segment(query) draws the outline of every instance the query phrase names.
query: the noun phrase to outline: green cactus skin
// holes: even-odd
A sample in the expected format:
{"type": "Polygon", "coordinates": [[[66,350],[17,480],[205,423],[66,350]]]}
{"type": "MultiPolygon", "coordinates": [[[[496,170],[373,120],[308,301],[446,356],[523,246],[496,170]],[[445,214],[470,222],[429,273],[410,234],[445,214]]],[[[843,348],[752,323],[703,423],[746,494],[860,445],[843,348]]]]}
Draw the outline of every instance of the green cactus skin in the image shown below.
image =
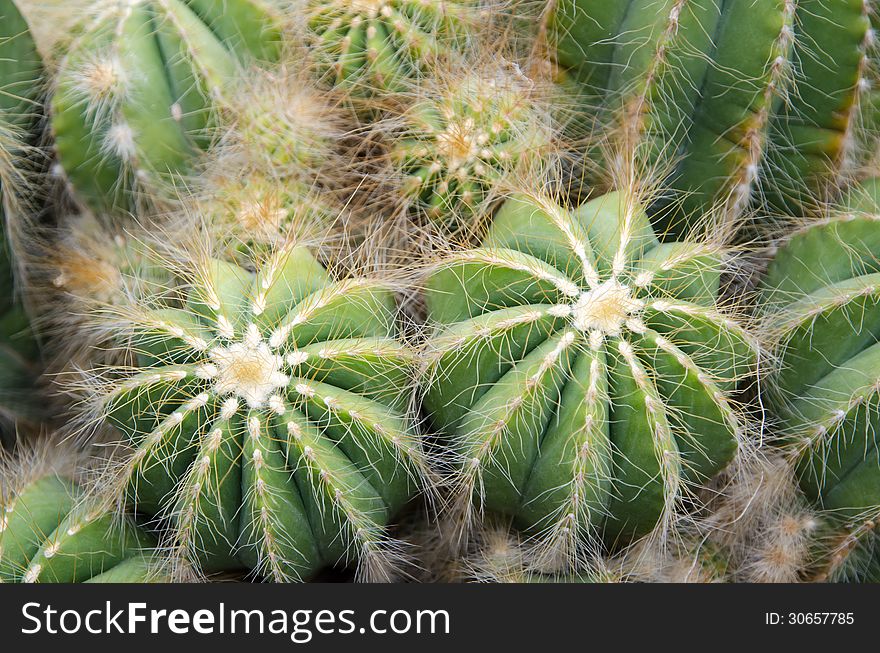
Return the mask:
{"type": "Polygon", "coordinates": [[[697,485],[723,469],[735,455],[747,425],[730,396],[738,380],[750,373],[756,345],[740,324],[716,304],[723,254],[720,247],[683,242],[660,244],[640,204],[624,193],[610,193],[570,212],[539,196],[514,196],[501,207],[481,247],[450,256],[426,281],[426,301],[431,321],[439,327],[427,350],[425,405],[436,426],[450,437],[449,445],[458,460],[454,481],[466,514],[483,510],[512,516],[517,527],[542,537],[551,549],[569,556],[600,532],[608,545],[622,544],[657,527],[672,528],[678,501],[697,485]]]}
{"type": "Polygon", "coordinates": [[[307,3],[307,15],[313,43],[319,58],[327,70],[327,76],[335,83],[363,95],[371,95],[380,92],[398,92],[406,90],[408,80],[424,75],[438,59],[442,59],[451,50],[458,49],[466,42],[469,31],[475,28],[484,12],[479,11],[479,3],[472,0],[315,0],[307,3]]]}
{"type": "Polygon", "coordinates": [[[0,0],[0,221],[3,225],[0,229],[0,443],[9,447],[16,438],[16,429],[38,420],[40,411],[34,388],[38,350],[24,309],[18,300],[15,279],[18,266],[13,258],[10,235],[16,228],[13,224],[35,201],[27,191],[39,154],[35,147],[42,112],[43,66],[27,24],[11,0],[0,0]]]}
{"type": "MultiPolygon", "coordinates": [[[[880,515],[880,467],[877,440],[880,344],[880,269],[877,256],[880,251],[880,186],[874,178],[850,190],[847,199],[826,218],[811,223],[789,235],[778,250],[765,275],[762,288],[767,316],[767,334],[780,359],[767,400],[779,422],[784,445],[797,461],[796,472],[802,493],[818,513],[822,528],[817,530],[818,547],[827,551],[815,557],[831,566],[819,575],[829,579],[850,573],[845,561],[864,558],[862,542],[871,550],[877,551],[874,525],[880,515]]],[[[869,557],[866,568],[876,568],[879,560],[869,557]]]]}
{"type": "Polygon", "coordinates": [[[0,508],[0,582],[57,583],[84,582],[157,582],[164,577],[152,573],[155,567],[149,549],[155,545],[153,538],[137,527],[130,518],[120,519],[103,509],[90,510],[87,503],[81,503],[82,491],[76,484],[55,474],[47,474],[31,481],[18,491],[5,498],[0,508]]]}
{"type": "Polygon", "coordinates": [[[324,567],[357,565],[363,579],[388,578],[398,552],[384,526],[417,491],[424,463],[420,440],[407,417],[414,355],[395,339],[395,301],[387,285],[360,278],[335,281],[304,247],[279,248],[252,273],[236,265],[212,259],[188,269],[188,299],[179,307],[168,301],[134,306],[128,311],[141,368],[122,378],[101,398],[113,423],[124,433],[134,450],[118,477],[126,485],[138,513],[169,518],[175,545],[207,572],[245,568],[276,581],[305,580],[324,567]]]}
{"type": "Polygon", "coordinates": [[[79,197],[95,209],[129,209],[132,191],[153,190],[180,174],[190,172],[196,153],[210,144],[217,112],[223,105],[226,88],[244,62],[276,60],[280,53],[280,24],[270,7],[259,0],[152,0],[97,2],[85,28],[74,39],[62,63],[52,101],[52,123],[59,159],[79,197]]]}
{"type": "Polygon", "coordinates": [[[679,235],[713,203],[721,201],[738,213],[759,196],[779,208],[791,209],[820,196],[834,180],[852,147],[858,97],[863,90],[870,38],[868,8],[862,0],[753,0],[718,3],[713,0],[562,0],[555,16],[559,64],[579,81],[587,94],[599,98],[601,121],[617,125],[631,142],[646,141],[651,161],[678,161],[667,183],[684,194],[682,210],[669,225],[672,235],[679,235]]]}
{"type": "Polygon", "coordinates": [[[523,80],[503,69],[491,68],[473,73],[438,90],[430,90],[407,112],[405,133],[392,149],[391,157],[404,180],[404,192],[430,219],[470,218],[488,196],[494,184],[518,167],[526,167],[547,153],[553,141],[552,124],[535,108],[536,100],[523,80]]]}

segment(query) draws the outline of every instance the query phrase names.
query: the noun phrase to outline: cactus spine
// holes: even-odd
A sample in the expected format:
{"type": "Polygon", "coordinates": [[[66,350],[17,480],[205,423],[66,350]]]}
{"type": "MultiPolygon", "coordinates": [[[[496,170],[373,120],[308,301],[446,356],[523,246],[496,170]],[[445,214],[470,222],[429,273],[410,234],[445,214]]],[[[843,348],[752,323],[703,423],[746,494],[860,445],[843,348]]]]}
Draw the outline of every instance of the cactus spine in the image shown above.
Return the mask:
{"type": "Polygon", "coordinates": [[[426,280],[428,316],[437,328],[426,351],[425,405],[436,427],[443,431],[455,456],[455,486],[461,523],[466,526],[484,511],[510,515],[515,525],[539,539],[537,554],[552,565],[576,562],[600,537],[612,548],[654,530],[663,538],[674,530],[680,501],[733,460],[749,426],[731,397],[737,382],[750,372],[757,345],[736,318],[721,308],[717,298],[725,251],[715,244],[694,242],[659,243],[638,200],[620,191],[599,197],[571,212],[539,194],[514,195],[501,208],[480,247],[451,255],[426,280]]]}

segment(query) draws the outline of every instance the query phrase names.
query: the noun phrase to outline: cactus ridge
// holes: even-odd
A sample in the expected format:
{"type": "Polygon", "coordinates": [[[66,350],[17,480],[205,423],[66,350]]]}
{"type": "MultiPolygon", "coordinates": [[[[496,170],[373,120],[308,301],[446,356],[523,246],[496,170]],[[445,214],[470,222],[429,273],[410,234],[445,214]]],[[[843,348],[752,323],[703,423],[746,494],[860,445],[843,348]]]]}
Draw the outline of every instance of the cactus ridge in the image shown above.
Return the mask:
{"type": "Polygon", "coordinates": [[[395,302],[388,284],[359,277],[334,281],[304,246],[285,246],[260,261],[255,273],[215,259],[194,260],[184,270],[187,289],[182,305],[158,297],[120,310],[141,364],[101,389],[97,397],[112,422],[125,434],[134,451],[115,471],[116,485],[126,487],[138,512],[170,519],[172,545],[188,559],[197,559],[206,572],[243,566],[273,580],[304,580],[328,565],[357,566],[362,578],[389,579],[401,561],[401,545],[388,535],[386,525],[422,485],[426,467],[419,437],[407,416],[413,354],[395,339],[395,302]]]}
{"type": "Polygon", "coordinates": [[[269,6],[258,0],[152,0],[148,2],[97,1],[69,46],[60,65],[52,102],[52,124],[60,161],[79,196],[96,209],[127,209],[131,202],[130,193],[138,191],[153,193],[178,175],[190,173],[196,153],[210,144],[218,112],[228,100],[228,85],[248,61],[276,61],[280,54],[280,20],[269,6]]]}
{"type": "Polygon", "coordinates": [[[438,332],[428,344],[425,405],[436,426],[451,437],[450,446],[456,456],[455,486],[464,526],[484,510],[513,516],[515,525],[537,536],[546,555],[558,562],[577,560],[600,532],[610,546],[659,528],[661,534],[674,528],[679,500],[692,494],[692,485],[710,478],[727,465],[743,443],[748,426],[730,392],[749,372],[758,346],[745,328],[716,302],[724,251],[712,243],[659,243],[640,204],[625,193],[611,193],[570,212],[540,195],[513,196],[499,211],[481,247],[451,255],[426,281],[426,306],[438,332]]]}
{"type": "Polygon", "coordinates": [[[601,99],[600,120],[617,128],[629,142],[644,141],[649,159],[667,159],[674,167],[667,183],[684,196],[681,213],[667,226],[679,235],[709,206],[720,200],[736,215],[757,199],[787,210],[809,204],[817,197],[823,198],[850,159],[859,125],[858,106],[868,86],[868,51],[873,47],[868,5],[860,0],[767,0],[717,3],[712,0],[625,0],[607,3],[594,0],[560,2],[556,23],[559,63],[581,82],[587,93],[601,99]]]}

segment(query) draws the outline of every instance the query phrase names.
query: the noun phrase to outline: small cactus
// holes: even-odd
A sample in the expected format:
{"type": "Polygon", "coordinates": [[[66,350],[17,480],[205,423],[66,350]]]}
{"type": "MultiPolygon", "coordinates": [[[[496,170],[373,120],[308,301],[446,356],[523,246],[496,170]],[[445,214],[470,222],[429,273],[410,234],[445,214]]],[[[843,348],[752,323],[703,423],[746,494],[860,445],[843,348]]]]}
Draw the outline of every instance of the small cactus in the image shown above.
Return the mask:
{"type": "Polygon", "coordinates": [[[480,1],[470,0],[308,0],[306,10],[311,40],[329,80],[363,95],[385,92],[401,92],[406,90],[408,79],[421,77],[430,71],[432,64],[465,45],[469,32],[476,29],[486,12],[480,10],[480,1]]]}
{"type": "Polygon", "coordinates": [[[424,404],[435,426],[444,433],[455,460],[454,485],[458,512],[452,517],[466,527],[484,512],[504,513],[537,541],[536,553],[554,565],[574,562],[601,538],[612,548],[654,530],[663,538],[674,528],[681,501],[730,463],[750,428],[732,396],[738,381],[750,373],[758,345],[733,314],[722,308],[717,295],[727,252],[712,242],[659,243],[639,202],[628,193],[615,191],[569,211],[541,194],[515,194],[502,205],[480,247],[451,255],[434,269],[425,282],[428,316],[437,329],[427,345],[424,404]]]}
{"type": "Polygon", "coordinates": [[[395,339],[395,301],[388,284],[359,277],[334,281],[306,248],[287,244],[256,263],[256,272],[211,257],[193,256],[173,263],[182,284],[118,309],[120,333],[127,333],[140,365],[129,371],[118,369],[94,389],[99,411],[123,432],[132,451],[119,464],[112,487],[128,495],[138,514],[157,516],[170,523],[170,539],[177,551],[209,572],[244,568],[277,581],[307,579],[326,566],[357,566],[362,579],[387,579],[393,574],[401,555],[399,544],[388,535],[386,525],[421,486],[425,465],[420,440],[407,416],[413,354],[395,339]]]}
{"type": "Polygon", "coordinates": [[[473,219],[499,182],[517,171],[532,170],[546,162],[553,150],[555,136],[553,120],[549,113],[542,110],[539,89],[513,66],[490,64],[476,67],[462,76],[439,77],[428,83],[417,101],[405,112],[402,131],[392,146],[390,156],[410,206],[424,213],[432,220],[451,223],[473,219]]]}
{"type": "Polygon", "coordinates": [[[95,209],[127,210],[142,191],[150,197],[178,176],[191,173],[196,153],[210,144],[218,112],[226,105],[230,83],[250,61],[275,61],[280,55],[281,21],[266,4],[256,0],[150,0],[142,2],[95,0],[86,9],[87,17],[66,50],[55,83],[52,105],[52,126],[60,162],[79,198],[95,209]]]}
{"type": "Polygon", "coordinates": [[[15,458],[8,456],[0,459],[0,487],[4,488],[0,501],[0,582],[132,582],[159,582],[168,578],[159,568],[158,558],[152,550],[157,542],[127,517],[120,518],[111,512],[88,502],[82,489],[72,478],[78,457],[64,446],[50,440],[39,447],[23,451],[15,458]]]}

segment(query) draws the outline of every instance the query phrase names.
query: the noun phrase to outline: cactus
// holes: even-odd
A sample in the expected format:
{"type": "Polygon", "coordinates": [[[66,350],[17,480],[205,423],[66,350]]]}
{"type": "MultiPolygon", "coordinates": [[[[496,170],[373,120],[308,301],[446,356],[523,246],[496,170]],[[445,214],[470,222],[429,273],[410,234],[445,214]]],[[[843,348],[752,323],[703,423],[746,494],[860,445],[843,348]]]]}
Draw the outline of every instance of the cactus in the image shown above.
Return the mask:
{"type": "Polygon", "coordinates": [[[542,110],[540,90],[512,66],[492,64],[477,66],[461,62],[456,65],[473,68],[464,76],[438,77],[428,84],[416,102],[405,112],[403,129],[391,149],[390,156],[410,206],[425,213],[432,220],[450,223],[472,219],[486,201],[499,181],[518,171],[535,169],[552,153],[555,138],[553,121],[549,113],[542,110]]]}
{"type": "Polygon", "coordinates": [[[408,79],[425,75],[436,61],[445,57],[450,51],[459,50],[467,43],[468,36],[487,15],[487,11],[481,10],[479,1],[469,0],[310,0],[306,7],[310,38],[328,81],[348,88],[360,95],[406,91],[408,79]]]}
{"type": "Polygon", "coordinates": [[[228,233],[232,241],[239,240],[253,246],[265,246],[284,241],[289,234],[325,230],[343,211],[335,194],[346,186],[345,176],[350,166],[340,153],[339,144],[354,121],[325,93],[320,93],[308,79],[280,65],[270,71],[253,71],[248,79],[237,84],[231,105],[229,122],[218,129],[217,141],[203,162],[193,189],[199,200],[197,215],[209,217],[215,231],[228,233]]]}
{"type": "Polygon", "coordinates": [[[388,579],[403,556],[400,544],[389,536],[386,525],[420,488],[426,466],[420,439],[407,416],[413,355],[394,338],[396,309],[389,285],[362,277],[335,281],[305,247],[287,244],[256,262],[256,272],[205,255],[179,254],[170,262],[181,282],[157,295],[117,307],[118,324],[104,316],[102,324],[127,335],[139,363],[134,369],[118,368],[103,381],[89,380],[97,407],[124,435],[133,453],[119,462],[108,492],[126,492],[138,513],[168,521],[173,548],[208,572],[243,568],[276,581],[305,580],[326,566],[357,566],[361,579],[388,579]]]}
{"type": "Polygon", "coordinates": [[[38,447],[24,450],[15,458],[7,455],[0,460],[0,477],[3,493],[0,497],[0,582],[162,582],[168,576],[160,570],[159,559],[154,550],[156,541],[136,525],[130,517],[120,518],[107,510],[86,502],[83,488],[72,479],[78,456],[59,442],[48,440],[38,447]]]}
{"type": "Polygon", "coordinates": [[[35,174],[39,171],[42,155],[37,145],[42,103],[43,66],[27,24],[11,0],[0,0],[0,223],[0,367],[0,443],[9,446],[16,438],[16,430],[39,420],[39,402],[33,397],[39,354],[26,311],[20,300],[17,284],[21,267],[12,250],[18,248],[23,226],[37,203],[35,174]]]}
{"type": "Polygon", "coordinates": [[[599,120],[616,128],[630,142],[644,142],[647,158],[675,165],[667,183],[685,196],[683,210],[662,225],[679,235],[711,205],[720,200],[736,215],[757,197],[780,209],[795,210],[831,192],[851,154],[858,123],[859,99],[868,86],[868,50],[873,46],[868,3],[861,0],[764,0],[727,2],[671,0],[559,0],[551,20],[558,62],[564,74],[576,80],[586,95],[599,101],[599,120]]]}
{"type": "Polygon", "coordinates": [[[750,373],[757,344],[731,311],[723,309],[717,296],[727,251],[710,241],[660,244],[640,204],[629,192],[615,192],[596,198],[571,212],[541,194],[517,194],[503,203],[480,247],[451,255],[425,281],[428,317],[437,327],[426,352],[424,404],[435,426],[446,434],[457,467],[451,481],[456,495],[454,519],[466,527],[482,511],[508,515],[537,542],[536,553],[554,565],[575,562],[601,538],[613,549],[653,530],[662,539],[675,529],[681,501],[727,465],[743,445],[749,424],[732,397],[738,381],[750,373]]]}
{"type": "MultiPolygon", "coordinates": [[[[780,359],[767,400],[778,421],[783,449],[792,462],[807,507],[818,515],[812,519],[813,539],[824,542],[825,552],[813,553],[832,567],[820,573],[830,578],[851,573],[845,561],[857,559],[864,549],[876,550],[879,540],[874,528],[880,513],[880,470],[876,429],[880,380],[876,358],[880,353],[879,255],[880,249],[880,186],[874,178],[850,189],[845,200],[822,219],[814,220],[788,234],[779,246],[762,282],[766,318],[764,334],[780,359]],[[854,551],[837,556],[843,547],[854,551]]],[[[876,571],[880,558],[873,553],[866,564],[876,571]]]]}
{"type": "Polygon", "coordinates": [[[141,193],[152,196],[181,175],[191,173],[197,152],[210,144],[219,113],[228,103],[229,84],[249,62],[270,62],[279,59],[281,44],[281,20],[263,0],[151,0],[144,2],[96,0],[86,9],[87,17],[68,46],[58,72],[52,102],[52,123],[59,160],[79,197],[94,209],[126,210],[141,193]]]}

